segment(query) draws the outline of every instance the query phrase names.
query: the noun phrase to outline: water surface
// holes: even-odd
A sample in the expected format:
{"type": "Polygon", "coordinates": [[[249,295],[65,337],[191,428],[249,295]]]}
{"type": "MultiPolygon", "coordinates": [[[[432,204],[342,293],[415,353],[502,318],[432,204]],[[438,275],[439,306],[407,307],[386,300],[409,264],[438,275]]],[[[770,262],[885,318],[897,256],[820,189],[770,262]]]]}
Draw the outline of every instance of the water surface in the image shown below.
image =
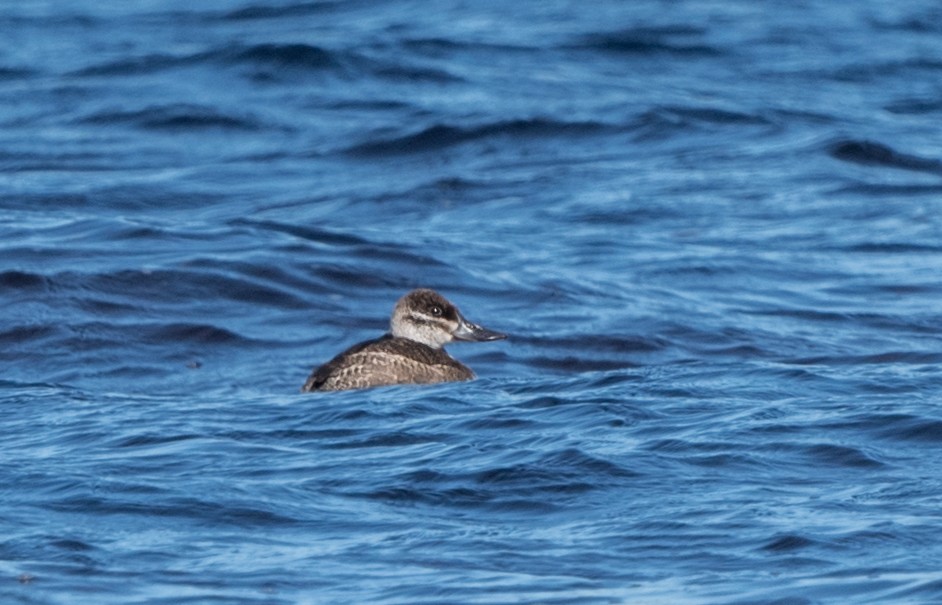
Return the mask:
{"type": "Polygon", "coordinates": [[[138,603],[645,603],[942,603],[942,416],[940,412],[942,217],[942,12],[925,2],[615,2],[313,2],[33,2],[0,10],[0,410],[0,601],[25,604],[138,603]],[[312,368],[355,342],[381,334],[396,298],[418,285],[440,289],[472,320],[512,335],[508,341],[450,348],[481,377],[472,383],[311,395],[297,393],[312,368]]]}

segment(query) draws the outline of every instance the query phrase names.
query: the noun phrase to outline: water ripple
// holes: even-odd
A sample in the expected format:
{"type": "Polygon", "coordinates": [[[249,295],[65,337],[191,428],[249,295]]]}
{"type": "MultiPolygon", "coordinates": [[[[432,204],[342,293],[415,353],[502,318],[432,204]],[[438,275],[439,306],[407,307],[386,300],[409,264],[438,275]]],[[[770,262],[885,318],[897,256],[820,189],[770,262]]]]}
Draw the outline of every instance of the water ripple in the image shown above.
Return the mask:
{"type": "Polygon", "coordinates": [[[939,13],[916,3],[780,3],[773,14],[742,3],[622,3],[506,3],[445,0],[431,12],[403,2],[103,3],[8,3],[0,17],[0,304],[0,406],[4,411],[0,458],[0,600],[4,603],[586,603],[761,603],[932,602],[940,597],[940,347],[941,157],[938,151],[939,13]],[[469,382],[316,394],[298,392],[311,367],[387,329],[395,300],[416,286],[437,288],[470,319],[511,334],[500,343],[453,343],[447,350],[479,375],[469,382]]]}

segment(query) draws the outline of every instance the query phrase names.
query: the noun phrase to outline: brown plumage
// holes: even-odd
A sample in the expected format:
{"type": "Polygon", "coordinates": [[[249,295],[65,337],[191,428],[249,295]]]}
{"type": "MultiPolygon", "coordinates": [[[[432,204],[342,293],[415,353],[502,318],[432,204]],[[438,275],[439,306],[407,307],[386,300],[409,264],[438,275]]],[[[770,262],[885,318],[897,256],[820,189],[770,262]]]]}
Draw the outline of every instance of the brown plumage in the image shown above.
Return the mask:
{"type": "Polygon", "coordinates": [[[391,318],[391,332],[379,338],[358,344],[348,349],[314,371],[301,389],[305,392],[358,389],[397,384],[423,384],[470,380],[476,376],[470,369],[450,356],[442,347],[453,340],[486,341],[507,338],[504,334],[492,331],[467,321],[453,304],[432,290],[418,289],[407,294],[398,301],[391,318]]]}

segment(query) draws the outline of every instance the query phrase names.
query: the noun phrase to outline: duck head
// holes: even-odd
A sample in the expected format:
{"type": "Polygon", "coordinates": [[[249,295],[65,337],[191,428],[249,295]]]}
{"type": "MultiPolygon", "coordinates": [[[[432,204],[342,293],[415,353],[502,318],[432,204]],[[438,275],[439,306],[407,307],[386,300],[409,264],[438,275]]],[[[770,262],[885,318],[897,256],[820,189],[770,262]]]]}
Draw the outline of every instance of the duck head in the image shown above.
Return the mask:
{"type": "Polygon", "coordinates": [[[452,341],[489,341],[507,338],[506,334],[490,330],[466,320],[455,305],[433,290],[427,289],[416,289],[403,296],[397,303],[394,309],[391,321],[391,332],[393,336],[409,339],[437,349],[452,341]]]}

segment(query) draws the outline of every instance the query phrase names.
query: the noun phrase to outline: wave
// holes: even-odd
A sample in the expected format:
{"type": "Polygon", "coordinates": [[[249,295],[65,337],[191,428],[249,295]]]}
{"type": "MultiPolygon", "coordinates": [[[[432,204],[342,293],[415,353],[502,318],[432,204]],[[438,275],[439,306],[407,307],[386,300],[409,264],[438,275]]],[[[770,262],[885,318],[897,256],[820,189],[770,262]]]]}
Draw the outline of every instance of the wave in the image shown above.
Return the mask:
{"type": "Polygon", "coordinates": [[[802,446],[805,450],[805,454],[810,458],[815,467],[822,465],[829,465],[852,468],[878,468],[886,465],[882,462],[878,461],[859,448],[841,445],[827,444],[815,444],[802,446]]]}
{"type": "Polygon", "coordinates": [[[842,249],[852,252],[856,252],[880,254],[891,254],[924,253],[937,254],[942,253],[942,245],[933,245],[910,242],[890,241],[892,242],[864,242],[847,246],[842,249]]]}
{"type": "Polygon", "coordinates": [[[931,353],[915,351],[894,351],[883,353],[860,355],[826,355],[783,360],[783,363],[798,365],[853,365],[851,366],[898,364],[905,365],[928,366],[942,363],[942,353],[931,353]]]}
{"type": "Polygon", "coordinates": [[[195,305],[199,301],[228,301],[267,306],[288,310],[305,308],[306,304],[301,296],[293,292],[294,286],[290,283],[280,283],[277,272],[265,272],[262,267],[263,276],[253,275],[255,264],[231,264],[214,260],[211,267],[201,266],[195,262],[189,267],[182,269],[165,269],[149,271],[125,270],[87,277],[78,276],[82,288],[116,298],[166,304],[169,309],[178,307],[181,300],[190,301],[195,305]]]}
{"type": "Polygon", "coordinates": [[[892,32],[901,31],[922,34],[942,33],[942,13],[938,5],[930,3],[915,12],[902,11],[896,18],[882,18],[873,20],[872,27],[892,32]]]}
{"type": "Polygon", "coordinates": [[[930,97],[918,97],[895,101],[884,105],[884,109],[894,114],[907,115],[921,115],[942,112],[942,100],[930,97]]]}
{"type": "Polygon", "coordinates": [[[99,64],[78,70],[71,75],[78,76],[117,76],[150,73],[171,69],[210,64],[263,66],[319,71],[342,66],[343,53],[331,51],[318,46],[300,43],[277,44],[272,42],[253,45],[244,45],[219,47],[200,52],[182,55],[152,54],[99,64]]]}
{"type": "Polygon", "coordinates": [[[564,136],[587,136],[612,131],[613,127],[607,124],[593,121],[577,122],[569,122],[549,119],[536,118],[494,122],[472,127],[465,127],[437,124],[412,134],[362,143],[346,150],[348,154],[362,156],[418,153],[438,150],[473,141],[495,137],[511,137],[528,139],[564,136]]]}
{"type": "Polygon", "coordinates": [[[356,63],[360,71],[368,73],[372,76],[406,84],[424,82],[439,84],[445,84],[465,82],[465,79],[442,69],[432,68],[405,64],[401,62],[397,63],[389,63],[372,59],[359,58],[356,63]]]}
{"type": "Polygon", "coordinates": [[[36,343],[52,341],[63,333],[62,327],[54,324],[44,324],[40,325],[19,325],[0,331],[0,343],[9,348],[17,347],[25,343],[36,343]]]}
{"type": "Polygon", "coordinates": [[[227,329],[215,325],[198,323],[171,323],[145,326],[140,326],[135,329],[142,337],[142,341],[157,344],[172,342],[177,344],[184,343],[204,345],[223,344],[250,343],[252,340],[227,329]]]}
{"type": "Polygon", "coordinates": [[[847,430],[862,431],[881,439],[921,442],[942,443],[942,418],[910,413],[861,413],[821,427],[834,431],[843,431],[847,430]]]}
{"type": "Polygon", "coordinates": [[[27,290],[44,289],[48,283],[44,275],[35,273],[16,270],[11,270],[0,272],[0,288],[7,289],[27,290]]]}
{"type": "Polygon", "coordinates": [[[801,535],[793,534],[783,534],[777,535],[760,547],[760,550],[775,552],[783,552],[790,553],[790,552],[807,548],[816,545],[816,541],[801,535]]]}
{"type": "Polygon", "coordinates": [[[241,21],[288,18],[292,18],[329,12],[343,5],[339,2],[321,1],[323,2],[307,2],[293,3],[282,6],[250,5],[235,9],[222,15],[223,20],[241,21]]]}
{"type": "Polygon", "coordinates": [[[867,427],[874,431],[880,436],[885,438],[942,444],[942,418],[925,417],[908,414],[897,414],[895,415],[874,415],[867,418],[867,427]]]}
{"type": "Polygon", "coordinates": [[[686,121],[690,121],[717,124],[771,124],[770,120],[760,115],[725,109],[705,107],[663,106],[652,112],[663,117],[665,113],[673,117],[678,117],[686,121]]]}
{"type": "Polygon", "coordinates": [[[155,72],[176,67],[199,63],[206,55],[202,54],[179,56],[160,54],[149,54],[143,56],[98,64],[80,69],[72,73],[73,76],[121,76],[155,72]]]}
{"type": "Polygon", "coordinates": [[[127,124],[145,129],[174,131],[179,130],[212,129],[247,131],[259,131],[266,127],[260,120],[247,116],[239,116],[229,115],[208,106],[191,104],[169,104],[171,105],[153,106],[133,111],[111,111],[99,112],[78,120],[82,123],[110,125],[108,124],[127,124]]]}
{"type": "MultiPolygon", "coordinates": [[[[421,266],[427,270],[431,268],[448,269],[451,265],[433,256],[414,251],[412,246],[406,243],[397,243],[373,240],[367,237],[308,226],[301,226],[278,222],[249,219],[236,219],[232,224],[252,227],[264,231],[286,234],[304,241],[318,244],[335,249],[342,254],[345,260],[356,260],[368,263],[373,261],[392,266],[421,266]]],[[[336,263],[326,262],[318,270],[323,277],[335,271],[345,275],[345,281],[359,273],[354,269],[349,269],[336,263]]],[[[367,274],[360,274],[356,281],[370,280],[374,279],[367,274]]]]}
{"type": "Polygon", "coordinates": [[[215,53],[216,57],[235,63],[267,64],[287,68],[311,69],[319,70],[341,66],[340,54],[317,46],[299,43],[284,44],[264,43],[229,52],[225,51],[215,53]]]}
{"type": "Polygon", "coordinates": [[[831,157],[843,161],[857,164],[886,167],[942,175],[942,160],[903,153],[881,143],[868,140],[849,139],[836,142],[830,146],[828,151],[831,157]]]}
{"type": "Polygon", "coordinates": [[[403,48],[427,56],[441,57],[457,51],[465,52],[479,50],[503,53],[534,50],[530,47],[512,44],[478,40],[470,41],[437,37],[426,37],[422,38],[407,38],[401,41],[403,48]]]}
{"type": "Polygon", "coordinates": [[[595,33],[583,36],[570,46],[616,54],[637,54],[642,55],[657,54],[682,55],[688,57],[712,57],[722,55],[723,51],[715,46],[689,41],[703,36],[707,31],[698,27],[680,26],[650,27],[631,28],[619,31],[595,33]]]}
{"type": "Polygon", "coordinates": [[[841,186],[833,189],[834,193],[843,193],[871,197],[878,197],[882,199],[889,197],[916,196],[937,196],[942,194],[942,184],[889,184],[867,183],[857,183],[850,185],[841,186]]]}
{"type": "Polygon", "coordinates": [[[195,68],[207,66],[249,69],[248,76],[254,80],[277,80],[289,75],[293,78],[330,75],[347,78],[377,78],[407,83],[426,82],[444,84],[465,81],[443,68],[412,64],[398,57],[394,60],[372,57],[352,52],[330,49],[306,43],[261,43],[253,45],[217,47],[201,52],[183,55],[152,54],[109,62],[80,69],[72,74],[76,76],[118,76],[146,74],[169,70],[195,68]]]}
{"type": "MultiPolygon", "coordinates": [[[[216,345],[251,344],[257,341],[225,328],[208,323],[188,322],[124,323],[100,321],[74,322],[68,329],[59,329],[56,325],[38,326],[30,330],[30,335],[34,338],[47,339],[51,336],[60,336],[61,342],[57,344],[73,352],[102,350],[102,346],[123,348],[155,345],[172,347],[182,345],[216,345]]],[[[24,340],[25,330],[20,330],[19,336],[24,340]]],[[[140,350],[132,355],[140,354],[140,350]]]]}
{"type": "Polygon", "coordinates": [[[438,83],[460,82],[464,80],[443,69],[406,64],[402,60],[392,61],[378,59],[355,53],[328,49],[318,46],[301,43],[278,44],[274,43],[263,43],[232,51],[228,49],[211,53],[209,58],[236,65],[242,64],[260,68],[269,68],[315,73],[335,72],[339,75],[354,76],[368,76],[405,82],[428,81],[438,83]]]}
{"type": "Polygon", "coordinates": [[[133,498],[128,496],[104,498],[96,495],[78,495],[51,501],[44,505],[51,510],[99,515],[138,515],[149,518],[155,517],[166,518],[178,517],[221,525],[229,525],[242,528],[255,527],[289,526],[296,524],[296,520],[263,508],[257,508],[193,497],[162,497],[160,503],[155,503],[151,494],[145,494],[146,499],[132,492],[133,498]]]}
{"type": "Polygon", "coordinates": [[[639,115],[634,121],[632,128],[638,132],[642,139],[659,139],[670,133],[686,133],[692,128],[702,128],[737,126],[763,126],[773,124],[771,120],[761,115],[728,109],[709,107],[666,105],[648,110],[639,115]]]}
{"type": "Polygon", "coordinates": [[[23,79],[30,77],[37,73],[33,70],[25,68],[9,67],[4,67],[0,66],[0,81],[23,79]]]}
{"type": "Polygon", "coordinates": [[[395,503],[441,505],[458,507],[481,506],[505,512],[541,511],[550,512],[578,502],[588,492],[611,488],[615,484],[628,482],[638,477],[639,473],[610,461],[588,454],[577,448],[570,447],[552,451],[528,452],[521,455],[527,459],[511,464],[501,464],[492,459],[485,468],[450,473],[425,467],[397,475],[394,484],[363,492],[352,492],[350,496],[395,503]]]}

